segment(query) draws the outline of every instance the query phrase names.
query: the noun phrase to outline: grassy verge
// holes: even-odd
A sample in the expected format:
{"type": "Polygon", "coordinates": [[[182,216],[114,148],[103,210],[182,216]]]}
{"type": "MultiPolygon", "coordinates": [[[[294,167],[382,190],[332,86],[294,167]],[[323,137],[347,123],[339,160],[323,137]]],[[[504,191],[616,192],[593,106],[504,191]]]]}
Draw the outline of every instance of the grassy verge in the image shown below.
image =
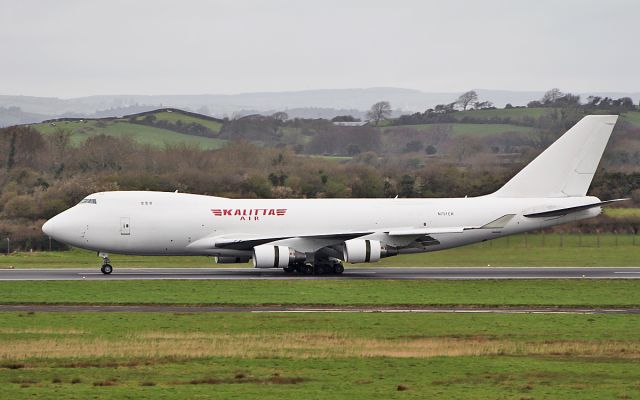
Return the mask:
{"type": "Polygon", "coordinates": [[[5,304],[215,304],[242,305],[289,304],[320,305],[458,305],[491,306],[525,306],[530,305],[580,307],[632,307],[640,305],[640,280],[571,280],[429,281],[346,280],[316,281],[297,280],[283,281],[244,281],[30,281],[0,282],[0,303],[5,304]]]}
{"type": "Polygon", "coordinates": [[[640,218],[640,208],[615,208],[612,207],[604,209],[604,214],[610,217],[622,219],[627,218],[640,218]]]}
{"type": "Polygon", "coordinates": [[[3,313],[0,325],[0,397],[16,399],[37,397],[56,398],[144,398],[165,399],[210,398],[213,392],[217,398],[248,398],[277,399],[322,397],[342,399],[365,398],[633,398],[638,395],[640,344],[636,334],[640,326],[640,316],[601,315],[355,314],[267,314],[41,313],[3,313]]]}
{"type": "MultiPolygon", "coordinates": [[[[508,237],[468,246],[436,252],[397,256],[384,259],[376,264],[359,265],[364,266],[416,267],[491,266],[527,267],[536,266],[612,266],[619,267],[640,265],[640,239],[636,235],[618,234],[583,235],[573,234],[535,234],[508,237]]],[[[94,252],[75,249],[67,252],[47,252],[17,253],[7,256],[0,256],[0,268],[98,268],[101,262],[94,252]]],[[[189,257],[145,257],[113,255],[110,259],[115,267],[249,267],[249,264],[230,264],[216,265],[212,258],[199,256],[189,257]]]]}

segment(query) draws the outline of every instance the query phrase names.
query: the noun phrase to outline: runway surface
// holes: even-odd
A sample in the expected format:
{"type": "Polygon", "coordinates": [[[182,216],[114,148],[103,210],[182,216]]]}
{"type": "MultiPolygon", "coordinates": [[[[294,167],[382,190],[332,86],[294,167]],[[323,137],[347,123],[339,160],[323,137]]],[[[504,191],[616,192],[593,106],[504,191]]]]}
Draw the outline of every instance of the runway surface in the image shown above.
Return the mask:
{"type": "Polygon", "coordinates": [[[0,270],[0,281],[33,280],[195,280],[279,280],[298,279],[307,280],[328,279],[332,280],[347,279],[387,279],[410,280],[430,279],[453,280],[512,279],[640,279],[640,267],[617,267],[601,268],[579,267],[575,268],[563,267],[542,267],[532,268],[524,267],[502,268],[483,267],[463,268],[426,268],[422,267],[406,268],[395,268],[387,267],[346,269],[343,275],[305,275],[284,273],[281,269],[221,268],[143,268],[129,269],[116,267],[111,275],[103,275],[98,268],[92,269],[30,269],[0,270]]]}

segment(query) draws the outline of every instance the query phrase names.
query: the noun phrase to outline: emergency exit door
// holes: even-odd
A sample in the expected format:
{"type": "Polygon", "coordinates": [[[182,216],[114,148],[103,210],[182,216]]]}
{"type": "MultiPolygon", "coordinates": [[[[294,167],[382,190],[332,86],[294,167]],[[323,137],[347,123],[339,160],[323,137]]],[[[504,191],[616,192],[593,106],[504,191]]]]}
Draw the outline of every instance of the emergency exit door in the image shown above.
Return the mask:
{"type": "Polygon", "coordinates": [[[121,217],[120,220],[120,229],[121,235],[130,235],[130,218],[128,217],[121,217]]]}

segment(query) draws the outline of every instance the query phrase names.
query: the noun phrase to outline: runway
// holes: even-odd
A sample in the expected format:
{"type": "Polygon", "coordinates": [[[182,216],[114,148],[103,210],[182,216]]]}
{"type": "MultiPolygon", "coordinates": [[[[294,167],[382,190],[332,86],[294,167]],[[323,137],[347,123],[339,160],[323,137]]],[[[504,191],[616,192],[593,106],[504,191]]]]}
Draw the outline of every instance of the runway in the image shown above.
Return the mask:
{"type": "Polygon", "coordinates": [[[104,275],[97,269],[26,269],[0,270],[0,281],[51,280],[95,280],[106,281],[129,280],[300,280],[381,279],[414,280],[436,279],[443,280],[527,279],[640,279],[640,267],[534,267],[507,267],[427,268],[423,267],[401,268],[384,267],[368,268],[347,268],[343,275],[312,275],[288,274],[279,269],[222,268],[121,268],[116,267],[111,275],[104,275]]]}

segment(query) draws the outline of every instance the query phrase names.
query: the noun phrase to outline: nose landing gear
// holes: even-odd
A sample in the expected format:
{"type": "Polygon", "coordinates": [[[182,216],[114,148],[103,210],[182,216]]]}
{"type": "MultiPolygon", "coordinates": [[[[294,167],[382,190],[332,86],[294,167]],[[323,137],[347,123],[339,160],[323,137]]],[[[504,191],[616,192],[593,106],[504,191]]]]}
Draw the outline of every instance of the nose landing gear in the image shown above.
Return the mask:
{"type": "Polygon", "coordinates": [[[110,263],[110,260],[107,253],[103,253],[101,252],[97,255],[103,259],[103,263],[101,268],[101,272],[106,275],[112,274],[113,268],[110,263]]]}

